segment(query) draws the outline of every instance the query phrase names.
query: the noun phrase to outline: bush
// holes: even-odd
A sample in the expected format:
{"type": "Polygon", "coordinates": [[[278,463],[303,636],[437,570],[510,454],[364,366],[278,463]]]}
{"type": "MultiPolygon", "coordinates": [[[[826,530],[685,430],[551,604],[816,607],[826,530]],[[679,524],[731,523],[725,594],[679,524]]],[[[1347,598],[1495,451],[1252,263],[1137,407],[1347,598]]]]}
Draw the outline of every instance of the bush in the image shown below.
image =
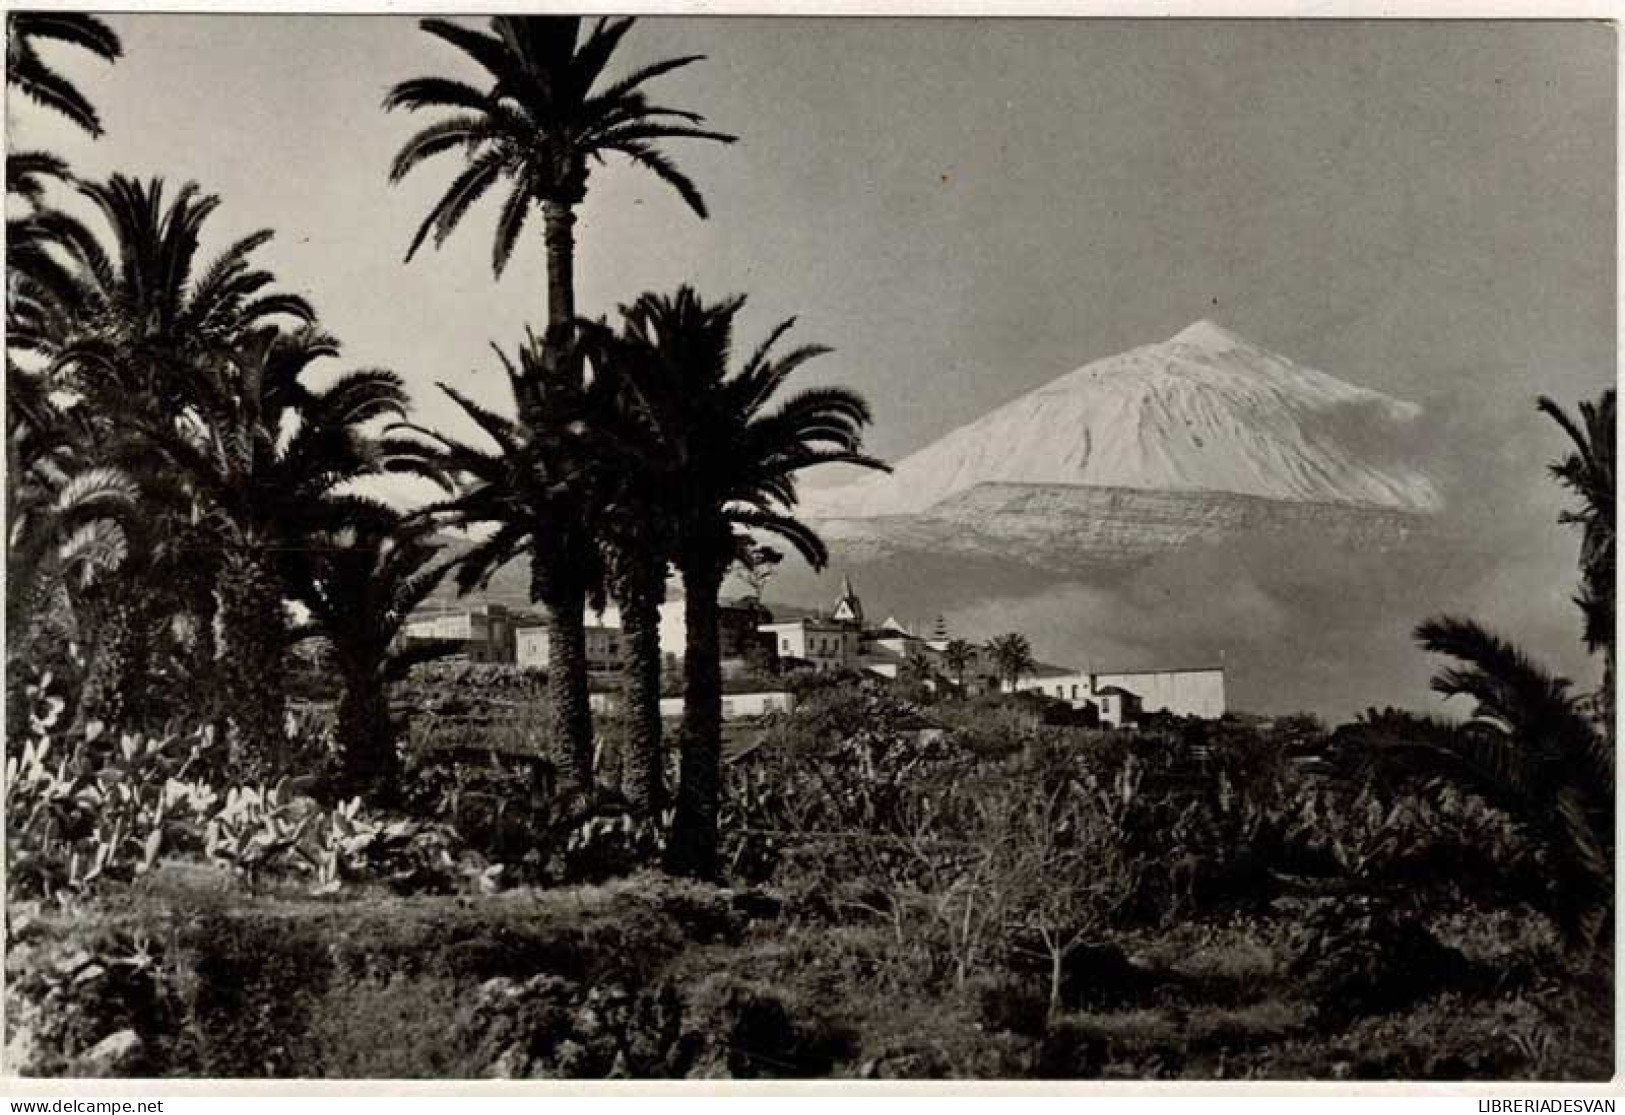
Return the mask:
{"type": "Polygon", "coordinates": [[[552,849],[558,841],[559,809],[554,768],[544,759],[471,748],[414,752],[408,755],[400,801],[407,813],[452,826],[470,846],[491,860],[511,865],[515,880],[542,879],[552,849]]]}
{"type": "Polygon", "coordinates": [[[979,976],[970,983],[969,989],[975,1000],[978,1021],[981,1027],[991,1033],[1007,1032],[1037,1038],[1047,1031],[1050,1014],[1047,990],[1041,982],[1000,972],[979,976]]]}
{"type": "Polygon", "coordinates": [[[1461,953],[1440,943],[1413,917],[1407,917],[1389,903],[1361,896],[1317,902],[1304,916],[1294,937],[1289,972],[1318,1004],[1324,1017],[1334,1022],[1358,1015],[1385,1013],[1410,1004],[1437,991],[1462,984],[1472,972],[1461,953]]]}
{"type": "Polygon", "coordinates": [[[789,1002],[777,990],[722,973],[704,979],[688,993],[681,1030],[671,1063],[674,1074],[694,1078],[794,1078],[826,1075],[848,1046],[847,1036],[789,1002]]]}
{"type": "Polygon", "coordinates": [[[101,1075],[110,1067],[127,1075],[146,1075],[163,1061],[180,1028],[181,1009],[163,939],[141,931],[77,922],[73,933],[63,936],[50,935],[24,905],[10,907],[6,956],[6,1061],[15,1072],[26,1075],[101,1075]],[[114,1065],[98,1064],[97,1050],[116,1043],[122,1035],[135,1036],[114,1065]]]}

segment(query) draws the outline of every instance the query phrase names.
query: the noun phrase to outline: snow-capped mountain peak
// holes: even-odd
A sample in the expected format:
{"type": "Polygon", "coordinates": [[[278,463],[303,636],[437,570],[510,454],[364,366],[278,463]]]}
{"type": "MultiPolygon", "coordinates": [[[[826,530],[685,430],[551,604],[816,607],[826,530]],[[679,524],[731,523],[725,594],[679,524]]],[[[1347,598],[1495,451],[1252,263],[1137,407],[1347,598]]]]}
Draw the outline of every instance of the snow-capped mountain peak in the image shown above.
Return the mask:
{"type": "Polygon", "coordinates": [[[1021,485],[1236,495],[1288,502],[1341,505],[1415,514],[1438,510],[1440,499],[1424,474],[1400,462],[1371,460],[1369,446],[1393,444],[1393,434],[1421,414],[1417,405],[1349,384],[1267,350],[1208,320],[1201,319],[1164,342],[1139,347],[1083,366],[996,409],[903,459],[890,476],[875,476],[847,486],[809,493],[803,510],[813,518],[856,519],[919,514],[983,485],[1021,485]]]}
{"type": "Polygon", "coordinates": [[[1166,343],[1173,345],[1182,345],[1194,348],[1200,348],[1215,352],[1225,352],[1246,343],[1243,339],[1209,319],[1200,319],[1179,332],[1166,343]]]}

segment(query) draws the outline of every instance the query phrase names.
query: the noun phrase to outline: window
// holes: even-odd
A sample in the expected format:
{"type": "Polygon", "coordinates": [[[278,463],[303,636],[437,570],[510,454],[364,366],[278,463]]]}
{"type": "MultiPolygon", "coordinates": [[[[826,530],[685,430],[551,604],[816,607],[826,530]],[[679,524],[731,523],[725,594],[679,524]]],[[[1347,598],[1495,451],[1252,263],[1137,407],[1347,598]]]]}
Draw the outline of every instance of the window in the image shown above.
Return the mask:
{"type": "Polygon", "coordinates": [[[1077,700],[1078,696],[1078,686],[1074,683],[1071,687],[1071,700],[1077,700]]]}

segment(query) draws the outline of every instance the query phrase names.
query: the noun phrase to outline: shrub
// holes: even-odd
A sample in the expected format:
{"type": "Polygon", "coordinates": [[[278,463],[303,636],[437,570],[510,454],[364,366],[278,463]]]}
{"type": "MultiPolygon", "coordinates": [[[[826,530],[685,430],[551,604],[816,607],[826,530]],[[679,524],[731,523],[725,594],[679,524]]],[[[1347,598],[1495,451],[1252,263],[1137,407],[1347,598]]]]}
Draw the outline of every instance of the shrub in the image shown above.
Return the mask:
{"type": "Polygon", "coordinates": [[[514,881],[545,878],[546,863],[559,839],[556,786],[552,765],[545,760],[478,749],[461,749],[409,753],[400,797],[403,809],[412,815],[449,825],[472,847],[491,860],[508,864],[514,881]]]}
{"type": "Polygon", "coordinates": [[[1357,1015],[1389,1012],[1468,979],[1470,966],[1459,952],[1440,943],[1413,917],[1407,917],[1392,904],[1363,896],[1318,901],[1303,917],[1294,936],[1289,972],[1316,1002],[1326,1019],[1336,1021],[1357,1015]]]}
{"type": "Polygon", "coordinates": [[[982,975],[970,982],[968,989],[975,1000],[978,1020],[981,1027],[990,1033],[1009,1032],[1030,1037],[1040,1037],[1047,1030],[1050,1016],[1049,1002],[1042,983],[1001,972],[982,975]]]}
{"type": "Polygon", "coordinates": [[[147,933],[78,922],[74,933],[65,937],[45,933],[25,905],[10,908],[6,955],[7,1061],[15,1072],[25,1075],[82,1075],[92,1070],[84,1058],[102,1042],[128,1032],[139,1038],[120,1066],[129,1075],[141,1075],[164,1059],[163,1040],[174,1036],[179,1029],[180,1007],[163,940],[147,933]]]}
{"type": "Polygon", "coordinates": [[[682,1026],[670,1063],[675,1075],[703,1078],[794,1078],[826,1075],[849,1043],[846,1035],[772,988],[720,973],[702,980],[686,994],[682,1026]]]}

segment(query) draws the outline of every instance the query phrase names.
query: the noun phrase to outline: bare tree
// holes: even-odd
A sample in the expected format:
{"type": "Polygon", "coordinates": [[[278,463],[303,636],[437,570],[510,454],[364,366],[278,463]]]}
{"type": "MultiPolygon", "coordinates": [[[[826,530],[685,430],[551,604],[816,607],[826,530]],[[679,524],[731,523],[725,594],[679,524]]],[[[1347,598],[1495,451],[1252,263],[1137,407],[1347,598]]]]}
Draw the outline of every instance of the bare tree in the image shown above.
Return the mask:
{"type": "Polygon", "coordinates": [[[993,853],[993,877],[998,879],[1007,945],[1012,955],[1038,961],[1047,967],[1049,1012],[1060,1013],[1066,964],[1083,946],[1098,941],[1136,890],[1140,868],[1120,843],[1108,816],[1081,786],[1069,780],[1046,791],[1032,786],[1012,787],[997,804],[990,831],[993,853]]]}

